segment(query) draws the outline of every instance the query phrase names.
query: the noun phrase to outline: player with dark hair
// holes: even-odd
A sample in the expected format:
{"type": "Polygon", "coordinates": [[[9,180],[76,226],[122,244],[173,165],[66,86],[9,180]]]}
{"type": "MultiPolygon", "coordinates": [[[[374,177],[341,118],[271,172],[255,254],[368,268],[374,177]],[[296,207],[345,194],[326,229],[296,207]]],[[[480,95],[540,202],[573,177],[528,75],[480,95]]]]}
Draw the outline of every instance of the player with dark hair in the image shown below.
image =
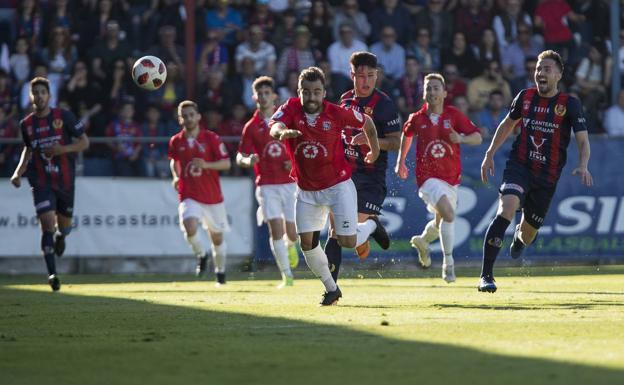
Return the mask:
{"type": "Polygon", "coordinates": [[[406,179],[409,171],[404,163],[415,135],[417,139],[416,148],[416,181],[419,188],[419,195],[427,206],[428,210],[434,214],[434,218],[427,223],[422,234],[412,237],[411,245],[418,250],[420,264],[424,267],[429,267],[431,263],[428,246],[434,239],[440,238],[443,254],[442,277],[448,284],[455,281],[453,252],[454,244],[454,222],[461,172],[460,144],[477,145],[481,143],[482,139],[479,129],[456,107],[444,105],[447,92],[443,75],[432,73],[424,77],[424,94],[423,98],[426,102],[419,111],[410,115],[403,128],[403,134],[395,171],[401,179],[406,179]]]}
{"type": "Polygon", "coordinates": [[[201,128],[199,122],[201,117],[196,102],[185,100],[178,105],[178,120],[182,129],[169,140],[168,153],[173,180],[172,184],[179,194],[179,208],[180,226],[187,242],[197,257],[196,275],[203,275],[206,269],[208,256],[197,233],[200,220],[209,234],[216,275],[216,286],[226,284],[226,246],[224,234],[229,228],[218,172],[228,170],[231,165],[226,147],[215,133],[201,128]]]}
{"type": "Polygon", "coordinates": [[[68,110],[49,107],[50,91],[49,81],[42,77],[36,77],[30,81],[30,98],[34,110],[19,123],[25,146],[18,165],[10,181],[16,187],[20,187],[22,175],[26,174],[32,189],[35,209],[40,223],[42,233],[41,246],[48,273],[48,282],[54,292],[60,290],[61,284],[57,274],[55,256],[62,256],[66,246],[65,237],[71,232],[75,190],[75,153],[88,149],[89,141],[84,131],[84,125],[68,110]]]}
{"type": "Polygon", "coordinates": [[[293,246],[297,239],[294,218],[296,184],[289,174],[292,166],[285,147],[282,142],[271,137],[268,123],[275,110],[275,101],[277,97],[274,89],[275,85],[274,80],[267,76],[260,76],[252,83],[253,97],[256,102],[257,109],[251,118],[244,126],[236,158],[237,164],[243,167],[253,167],[256,175],[256,196],[259,206],[259,226],[265,220],[269,228],[270,238],[270,247],[282,276],[282,282],[278,287],[293,286],[293,275],[290,266],[296,266],[299,257],[296,251],[289,253],[289,246],[293,246]],[[291,254],[293,258],[289,260],[291,254]]]}
{"type": "MultiPolygon", "coordinates": [[[[376,88],[378,72],[377,57],[372,53],[360,51],[352,54],[350,58],[351,76],[353,83],[353,89],[342,95],[340,103],[342,107],[353,109],[370,117],[373,121],[377,130],[380,153],[376,161],[370,164],[365,162],[364,158],[369,150],[365,136],[361,129],[354,127],[348,127],[344,130],[343,143],[346,157],[352,168],[352,179],[356,187],[358,204],[358,222],[364,222],[370,218],[376,222],[379,229],[385,231],[378,219],[387,192],[386,177],[388,151],[398,151],[400,140],[400,121],[397,108],[392,100],[384,93],[376,88]]],[[[336,239],[334,229],[335,225],[332,220],[329,238],[325,247],[333,277],[337,281],[342,257],[342,251],[336,239]]],[[[370,251],[370,246],[368,241],[356,248],[356,252],[360,259],[365,259],[370,251]]],[[[388,243],[379,245],[384,249],[390,247],[388,243]]]]}
{"type": "Polygon", "coordinates": [[[536,87],[522,90],[514,99],[508,114],[498,127],[481,165],[481,177],[485,183],[494,173],[494,154],[511,134],[515,127],[519,124],[520,131],[513,144],[511,153],[504,169],[497,214],[488,228],[484,239],[481,277],[478,287],[478,291],[494,293],[497,289],[493,274],[493,265],[502,246],[505,232],[517,210],[522,209],[522,219],[516,227],[510,250],[511,258],[519,258],[524,248],[532,243],[543,223],[563,168],[566,163],[567,149],[572,133],[574,133],[579,153],[579,164],[571,174],[580,176],[582,185],[591,186],[593,182],[588,166],[590,147],[587,130],[580,102],[577,98],[558,90],[558,83],[562,77],[564,65],[560,55],[556,51],[548,50],[539,54],[534,76],[536,87]]]}
{"type": "Polygon", "coordinates": [[[363,128],[365,137],[370,149],[364,157],[365,163],[372,164],[377,158],[380,152],[373,120],[353,109],[347,109],[325,101],[325,80],[322,70],[316,67],[310,67],[300,72],[298,88],[298,98],[292,98],[279,107],[270,123],[272,137],[285,141],[293,166],[291,174],[298,184],[295,211],[295,222],[297,231],[300,237],[300,245],[308,265],[314,274],[320,278],[326,289],[321,302],[322,306],[335,304],[342,294],[330,272],[327,257],[319,242],[320,232],[325,225],[329,212],[333,213],[338,244],[343,247],[353,248],[365,242],[371,233],[379,243],[389,242],[386,232],[380,231],[376,221],[371,219],[363,223],[357,222],[357,193],[351,177],[351,168],[344,155],[341,136],[346,127],[363,128]]]}

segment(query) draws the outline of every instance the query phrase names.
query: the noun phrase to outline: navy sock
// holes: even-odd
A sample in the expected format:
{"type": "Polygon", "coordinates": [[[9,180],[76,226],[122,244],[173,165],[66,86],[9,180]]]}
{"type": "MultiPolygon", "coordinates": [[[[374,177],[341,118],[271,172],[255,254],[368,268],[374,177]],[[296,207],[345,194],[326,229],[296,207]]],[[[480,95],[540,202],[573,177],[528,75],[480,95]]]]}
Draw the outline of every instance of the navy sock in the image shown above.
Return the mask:
{"type": "Polygon", "coordinates": [[[510,223],[510,221],[499,215],[493,220],[487,230],[484,241],[483,250],[483,261],[481,275],[483,277],[493,277],[493,265],[502,246],[505,232],[510,223]]]}
{"type": "Polygon", "coordinates": [[[339,270],[342,258],[342,248],[338,243],[337,239],[333,238],[329,238],[325,245],[325,249],[324,250],[327,256],[329,264],[330,271],[333,278],[336,283],[338,279],[339,270]]]}
{"type": "Polygon", "coordinates": [[[43,231],[41,239],[41,248],[43,252],[46,265],[49,275],[56,274],[56,269],[54,249],[54,232],[43,231]]]}

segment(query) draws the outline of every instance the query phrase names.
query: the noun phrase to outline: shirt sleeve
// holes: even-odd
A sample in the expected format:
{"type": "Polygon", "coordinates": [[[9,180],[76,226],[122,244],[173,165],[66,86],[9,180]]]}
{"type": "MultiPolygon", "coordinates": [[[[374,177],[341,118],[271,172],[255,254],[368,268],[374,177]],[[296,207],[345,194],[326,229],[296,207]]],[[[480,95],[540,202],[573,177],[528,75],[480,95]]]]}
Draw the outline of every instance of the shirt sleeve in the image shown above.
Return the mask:
{"type": "Polygon", "coordinates": [[[33,148],[32,147],[30,140],[30,139],[26,130],[26,127],[25,120],[24,120],[20,122],[20,129],[22,136],[23,141],[25,146],[29,148],[33,148]]]}
{"type": "Polygon", "coordinates": [[[246,124],[241,135],[241,140],[238,147],[238,152],[245,155],[250,155],[255,153],[253,142],[251,137],[252,135],[251,124],[246,124]]]}
{"type": "Polygon", "coordinates": [[[169,159],[178,160],[178,157],[176,144],[175,137],[172,137],[169,142],[168,147],[168,157],[169,159]]]}
{"type": "Polygon", "coordinates": [[[211,140],[211,144],[213,148],[213,152],[215,161],[217,161],[225,159],[229,159],[229,155],[227,149],[225,145],[222,141],[219,136],[215,135],[214,135],[211,140]]]}
{"type": "Polygon", "coordinates": [[[411,113],[407,120],[403,126],[402,132],[406,137],[410,137],[414,136],[415,132],[413,123],[414,117],[415,116],[411,113]]]}
{"type": "Polygon", "coordinates": [[[293,121],[292,116],[290,105],[292,100],[288,100],[288,101],[281,105],[273,115],[269,123],[270,128],[274,123],[278,122],[282,123],[290,129],[293,121]]]}
{"type": "Polygon", "coordinates": [[[381,122],[382,127],[377,127],[378,131],[381,131],[385,134],[395,132],[397,132],[401,130],[399,114],[397,109],[394,103],[393,104],[390,100],[386,100],[383,105],[378,121],[381,122]]]}
{"type": "Polygon", "coordinates": [[[347,109],[343,107],[339,107],[340,112],[340,116],[342,124],[341,125],[341,129],[344,127],[362,128],[365,123],[365,118],[363,114],[359,112],[354,109],[347,109]]]}
{"type": "Polygon", "coordinates": [[[67,110],[63,110],[63,114],[64,126],[70,136],[78,138],[84,134],[84,123],[82,120],[78,120],[72,112],[67,110]]]}
{"type": "Polygon", "coordinates": [[[569,121],[572,128],[573,132],[587,131],[586,120],[583,113],[581,104],[579,100],[574,97],[570,97],[568,103],[568,110],[569,108],[568,117],[569,121]]]}
{"type": "Polygon", "coordinates": [[[456,130],[457,132],[465,135],[469,135],[480,131],[476,126],[467,116],[462,113],[458,111],[455,116],[456,124],[456,130]]]}
{"type": "Polygon", "coordinates": [[[526,90],[522,90],[514,99],[511,104],[509,115],[511,119],[516,120],[520,119],[522,115],[522,101],[526,90]]]}

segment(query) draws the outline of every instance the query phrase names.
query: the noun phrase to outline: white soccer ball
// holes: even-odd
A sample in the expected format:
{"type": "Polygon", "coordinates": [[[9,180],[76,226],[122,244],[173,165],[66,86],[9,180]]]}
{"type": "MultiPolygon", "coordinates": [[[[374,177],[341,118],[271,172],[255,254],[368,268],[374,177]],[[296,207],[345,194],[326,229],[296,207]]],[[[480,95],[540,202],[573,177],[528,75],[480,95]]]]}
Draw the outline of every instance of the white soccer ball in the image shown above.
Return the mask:
{"type": "Polygon", "coordinates": [[[135,83],[141,88],[152,91],[161,87],[164,83],[166,81],[167,73],[166,67],[162,60],[157,57],[148,55],[140,58],[134,63],[132,70],[132,77],[135,83]]]}

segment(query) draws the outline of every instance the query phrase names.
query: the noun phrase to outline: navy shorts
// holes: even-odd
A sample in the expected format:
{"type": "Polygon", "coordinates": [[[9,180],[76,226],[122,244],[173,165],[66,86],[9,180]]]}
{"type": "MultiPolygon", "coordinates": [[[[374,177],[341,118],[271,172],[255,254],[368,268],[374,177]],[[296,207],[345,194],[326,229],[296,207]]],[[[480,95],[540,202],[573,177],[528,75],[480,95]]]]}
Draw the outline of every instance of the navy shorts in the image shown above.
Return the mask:
{"type": "Polygon", "coordinates": [[[358,213],[361,213],[375,215],[379,215],[384,201],[387,194],[387,189],[385,183],[382,183],[375,179],[368,177],[355,174],[351,177],[357,189],[358,209],[358,213]]]}
{"type": "Polygon", "coordinates": [[[503,178],[503,182],[499,190],[502,195],[516,195],[520,200],[520,205],[524,215],[525,221],[538,230],[543,225],[544,219],[548,210],[556,189],[556,185],[544,185],[536,182],[535,178],[531,175],[530,171],[527,167],[512,162],[508,162],[504,171],[503,178]]]}
{"type": "Polygon", "coordinates": [[[68,191],[63,191],[46,188],[39,188],[33,187],[32,190],[35,208],[38,215],[48,211],[55,211],[57,213],[70,218],[73,216],[74,198],[74,190],[68,191]]]}

